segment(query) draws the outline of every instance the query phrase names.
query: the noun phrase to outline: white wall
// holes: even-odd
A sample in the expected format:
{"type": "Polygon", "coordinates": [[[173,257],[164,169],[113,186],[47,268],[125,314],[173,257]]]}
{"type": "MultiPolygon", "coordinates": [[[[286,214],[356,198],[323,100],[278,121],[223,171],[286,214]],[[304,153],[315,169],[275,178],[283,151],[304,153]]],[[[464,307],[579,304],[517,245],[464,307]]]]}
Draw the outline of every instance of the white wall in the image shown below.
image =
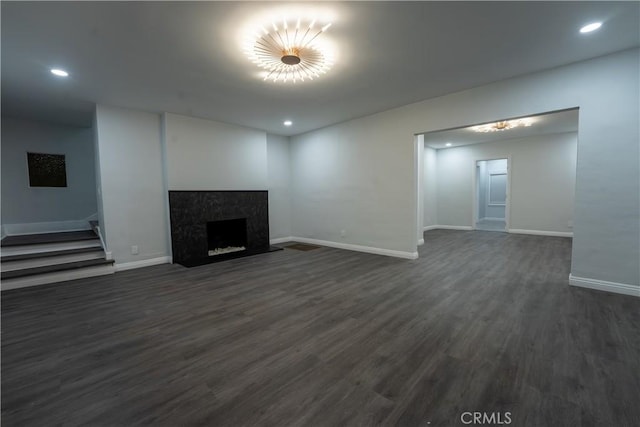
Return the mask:
{"type": "Polygon", "coordinates": [[[2,117],[1,125],[2,137],[2,190],[1,194],[2,208],[2,224],[17,224],[83,220],[97,212],[97,202],[95,188],[95,171],[92,129],[60,125],[34,121],[2,117]],[[67,178],[67,187],[54,188],[44,187],[29,187],[27,160],[27,152],[65,154],[67,178]]]}
{"type": "Polygon", "coordinates": [[[288,237],[292,235],[291,230],[291,200],[290,179],[291,175],[290,170],[290,146],[288,137],[267,134],[267,164],[268,180],[269,202],[269,218],[270,238],[274,239],[288,237]]]}
{"type": "Polygon", "coordinates": [[[425,146],[424,139],[424,135],[416,135],[414,143],[415,151],[414,155],[415,163],[415,167],[414,171],[416,175],[414,179],[415,184],[414,193],[416,196],[417,211],[416,212],[416,223],[415,227],[416,233],[417,244],[420,245],[424,244],[424,195],[425,157],[424,152],[425,146]]]}
{"type": "Polygon", "coordinates": [[[167,231],[166,192],[164,186],[162,158],[160,115],[98,105],[96,112],[98,155],[102,203],[103,233],[107,247],[117,264],[153,259],[168,256],[169,252],[167,231]],[[135,245],[139,247],[139,255],[133,255],[130,248],[135,245]]]}
{"type": "Polygon", "coordinates": [[[475,219],[480,220],[486,217],[487,200],[486,196],[487,182],[487,161],[482,161],[477,163],[476,176],[478,188],[478,209],[477,214],[475,219]]]}
{"type": "Polygon", "coordinates": [[[268,135],[262,131],[230,124],[166,113],[163,116],[163,139],[165,146],[167,186],[169,190],[237,190],[267,190],[269,194],[269,218],[271,239],[291,236],[291,215],[289,138],[273,135],[268,135]]]}
{"type": "MultiPolygon", "coordinates": [[[[638,49],[634,49],[542,72],[503,81],[429,100],[324,128],[292,138],[293,233],[330,241],[341,241],[338,231],[345,227],[349,232],[343,240],[382,248],[415,251],[416,199],[415,192],[414,134],[577,107],[580,111],[572,270],[574,276],[634,285],[640,282],[637,262],[640,257],[640,211],[639,123],[640,109],[638,101],[640,71],[638,49]]],[[[438,219],[442,224],[441,209],[438,205],[438,219]]]]}
{"type": "MultiPolygon", "coordinates": [[[[437,156],[438,174],[438,214],[440,225],[473,226],[473,177],[476,161],[486,159],[511,158],[511,174],[510,228],[524,230],[562,232],[572,232],[569,222],[573,217],[576,165],[577,133],[564,133],[530,137],[464,146],[438,150],[437,156]]],[[[487,164],[487,173],[491,170],[487,164]]]]}
{"type": "Polygon", "coordinates": [[[424,151],[424,214],[423,227],[430,227],[438,224],[437,211],[437,173],[436,150],[430,147],[425,146],[424,151]]]}
{"type": "Polygon", "coordinates": [[[161,115],[98,105],[96,112],[97,133],[98,191],[102,194],[100,216],[107,247],[118,264],[166,257],[170,255],[170,231],[168,211],[168,190],[269,190],[269,217],[271,238],[291,236],[289,183],[290,179],[289,138],[270,135],[267,143],[267,133],[233,125],[166,113],[161,115]],[[140,250],[138,255],[131,254],[131,248],[134,244],[140,250]]]}
{"type": "Polygon", "coordinates": [[[294,236],[412,253],[416,251],[416,201],[414,183],[414,134],[399,118],[403,115],[394,110],[388,113],[367,117],[296,136],[291,139],[292,232],[294,236]],[[341,236],[342,229],[346,235],[341,236]]]}
{"type": "Polygon", "coordinates": [[[229,124],[165,113],[163,122],[166,145],[167,174],[169,190],[267,190],[267,140],[265,132],[229,124]]]}
{"type": "Polygon", "coordinates": [[[92,126],[94,131],[93,132],[94,163],[95,165],[95,188],[97,199],[98,229],[99,234],[104,238],[105,230],[104,207],[102,193],[101,172],[100,168],[99,145],[99,141],[97,119],[97,109],[94,110],[92,126]]]}

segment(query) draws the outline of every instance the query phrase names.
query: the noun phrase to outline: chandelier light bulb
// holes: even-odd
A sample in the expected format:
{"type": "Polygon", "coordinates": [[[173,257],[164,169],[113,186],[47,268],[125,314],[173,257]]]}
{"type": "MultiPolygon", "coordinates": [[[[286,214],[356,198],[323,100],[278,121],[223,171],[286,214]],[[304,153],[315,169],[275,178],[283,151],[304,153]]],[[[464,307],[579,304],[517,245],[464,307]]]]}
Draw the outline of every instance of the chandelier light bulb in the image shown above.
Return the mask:
{"type": "Polygon", "coordinates": [[[332,23],[327,23],[319,29],[314,29],[316,19],[309,21],[299,17],[293,20],[288,20],[285,16],[282,20],[282,25],[278,26],[275,21],[270,22],[273,30],[267,31],[264,26],[257,27],[262,31],[256,31],[246,45],[246,53],[249,59],[265,71],[264,80],[269,80],[275,82],[301,82],[319,77],[330,69],[334,63],[330,50],[322,44],[319,36],[330,27],[332,23]]]}
{"type": "Polygon", "coordinates": [[[503,131],[511,129],[518,127],[529,127],[533,124],[533,120],[530,118],[523,118],[521,119],[509,120],[505,120],[471,127],[472,131],[485,133],[503,131]]]}

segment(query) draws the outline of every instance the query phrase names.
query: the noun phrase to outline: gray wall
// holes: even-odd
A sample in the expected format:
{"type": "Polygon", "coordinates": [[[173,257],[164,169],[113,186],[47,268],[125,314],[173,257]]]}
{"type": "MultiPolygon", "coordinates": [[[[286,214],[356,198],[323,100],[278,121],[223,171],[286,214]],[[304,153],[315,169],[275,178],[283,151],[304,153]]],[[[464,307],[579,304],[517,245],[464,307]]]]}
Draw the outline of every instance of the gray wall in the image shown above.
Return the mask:
{"type": "Polygon", "coordinates": [[[414,135],[402,120],[402,112],[393,111],[347,122],[291,138],[292,190],[292,232],[294,236],[392,250],[411,254],[417,251],[417,203],[415,183],[416,174],[414,166],[414,135]]]}
{"type": "Polygon", "coordinates": [[[267,134],[267,164],[268,180],[269,202],[269,218],[270,238],[273,239],[287,237],[291,236],[291,220],[290,159],[289,137],[267,134]]]}
{"type": "Polygon", "coordinates": [[[289,138],[267,134],[263,131],[230,124],[166,113],[163,118],[164,144],[166,148],[166,171],[169,190],[269,190],[269,218],[271,239],[291,236],[291,219],[289,138]]]}
{"type": "Polygon", "coordinates": [[[267,190],[267,138],[265,132],[235,125],[173,114],[165,113],[163,122],[166,148],[166,168],[169,190],[267,190]]]}
{"type": "Polygon", "coordinates": [[[95,173],[93,131],[89,128],[82,128],[11,118],[3,116],[1,124],[2,138],[2,196],[2,224],[18,224],[82,220],[97,213],[97,200],[95,186],[95,173]],[[67,188],[29,187],[27,160],[27,151],[57,154],[65,154],[67,177],[67,188]]]}
{"type": "Polygon", "coordinates": [[[101,192],[102,196],[102,228],[107,247],[117,264],[169,256],[166,200],[167,196],[163,174],[162,150],[160,138],[160,115],[98,105],[96,110],[97,118],[97,137],[101,192]],[[130,252],[133,245],[138,246],[139,254],[135,255],[130,252]]]}
{"type": "Polygon", "coordinates": [[[424,188],[423,211],[424,215],[423,226],[428,227],[433,226],[438,224],[437,211],[437,171],[436,150],[430,147],[424,146],[424,188]]]}
{"type": "Polygon", "coordinates": [[[94,128],[93,137],[94,154],[95,174],[95,183],[97,199],[97,210],[99,226],[99,232],[104,239],[105,233],[105,228],[104,207],[102,193],[101,173],[99,151],[99,140],[97,120],[97,107],[93,115],[93,130],[94,128]]]}
{"type": "Polygon", "coordinates": [[[476,219],[480,220],[486,217],[487,199],[486,200],[487,180],[487,165],[486,161],[481,161],[483,162],[478,162],[476,170],[477,174],[476,178],[478,183],[478,211],[476,219]]]}
{"type": "MultiPolygon", "coordinates": [[[[414,134],[492,121],[498,118],[523,116],[576,107],[580,107],[579,143],[577,160],[572,275],[580,277],[636,285],[640,282],[637,261],[640,257],[640,149],[640,107],[637,101],[640,73],[638,48],[534,74],[523,76],[444,96],[331,126],[291,138],[292,235],[414,253],[418,220],[414,134]]],[[[104,178],[112,173],[131,174],[141,178],[147,175],[133,171],[153,164],[154,180],[162,182],[162,162],[155,153],[134,152],[127,146],[122,146],[123,153],[132,157],[108,170],[101,170],[103,192],[108,188],[104,178]]],[[[149,115],[148,129],[144,131],[145,146],[154,147],[153,127],[160,122],[157,115],[149,115]]],[[[159,226],[145,226],[141,233],[145,235],[166,233],[166,216],[159,226]]],[[[108,212],[112,205],[103,194],[106,226],[109,235],[108,212]]],[[[147,198],[141,193],[141,198],[131,197],[121,202],[144,204],[147,198]]],[[[163,209],[164,198],[157,209],[153,198],[147,211],[163,209]]],[[[128,180],[121,180],[119,188],[127,193],[128,180]]],[[[111,124],[129,123],[130,118],[125,116],[111,124]]],[[[137,135],[127,137],[127,144],[135,144],[137,135]]],[[[105,160],[100,149],[100,166],[112,163],[105,160]]],[[[439,205],[438,223],[445,222],[439,205]]],[[[145,190],[137,184],[137,192],[145,190]]]]}
{"type": "MultiPolygon", "coordinates": [[[[576,107],[580,107],[579,144],[577,161],[572,272],[574,276],[634,285],[640,282],[638,263],[640,256],[640,191],[639,142],[640,136],[638,95],[640,73],[638,48],[554,69],[506,80],[413,104],[292,137],[292,175],[293,235],[409,252],[416,251],[417,198],[413,191],[415,187],[414,134],[493,121],[500,118],[525,116],[576,107]],[[338,234],[341,228],[353,231],[343,238],[338,234]]],[[[445,222],[438,205],[438,222],[445,222]]]]}
{"type": "Polygon", "coordinates": [[[290,219],[291,205],[289,183],[290,179],[289,138],[268,134],[262,131],[235,125],[165,113],[163,122],[164,142],[166,149],[166,171],[169,190],[269,190],[269,207],[270,239],[291,236],[290,219]]]}
{"type": "Polygon", "coordinates": [[[171,114],[160,115],[132,110],[98,105],[96,112],[98,175],[98,191],[102,194],[100,216],[107,246],[117,264],[170,256],[170,230],[168,218],[168,190],[269,190],[269,218],[271,239],[290,236],[290,184],[289,142],[287,137],[267,136],[264,132],[233,125],[171,114]],[[137,245],[141,253],[133,255],[130,248],[137,245]]]}
{"type": "MultiPolygon", "coordinates": [[[[511,166],[510,229],[569,233],[573,231],[568,222],[573,221],[576,167],[577,133],[563,133],[484,143],[438,150],[437,160],[439,177],[438,200],[438,214],[442,225],[465,226],[472,226],[473,198],[473,175],[476,161],[489,158],[511,157],[511,166]]],[[[486,208],[485,216],[489,217],[499,213],[486,208]]],[[[487,164],[487,176],[491,166],[487,164]]]]}

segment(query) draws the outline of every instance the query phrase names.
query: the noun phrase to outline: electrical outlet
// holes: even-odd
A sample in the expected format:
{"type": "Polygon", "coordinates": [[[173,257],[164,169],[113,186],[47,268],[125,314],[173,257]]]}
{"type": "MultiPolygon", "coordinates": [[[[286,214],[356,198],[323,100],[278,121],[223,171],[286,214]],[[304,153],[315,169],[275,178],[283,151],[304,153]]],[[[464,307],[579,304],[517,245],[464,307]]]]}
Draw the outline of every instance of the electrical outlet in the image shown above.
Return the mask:
{"type": "Polygon", "coordinates": [[[132,255],[136,255],[139,254],[139,249],[137,245],[133,245],[132,247],[131,245],[131,253],[132,255]]]}
{"type": "Polygon", "coordinates": [[[344,238],[345,236],[346,238],[346,229],[345,231],[344,229],[340,231],[340,236],[344,238]]]}

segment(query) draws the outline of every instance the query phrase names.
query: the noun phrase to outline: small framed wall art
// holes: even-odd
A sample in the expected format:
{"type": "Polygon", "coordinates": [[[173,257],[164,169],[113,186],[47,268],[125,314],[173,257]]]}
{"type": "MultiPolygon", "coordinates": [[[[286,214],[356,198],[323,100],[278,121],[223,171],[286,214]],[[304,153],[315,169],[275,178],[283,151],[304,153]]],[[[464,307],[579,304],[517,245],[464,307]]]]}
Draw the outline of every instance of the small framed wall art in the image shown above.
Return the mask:
{"type": "Polygon", "coordinates": [[[27,157],[29,181],[30,187],[67,187],[65,154],[55,154],[35,153],[27,152],[27,157]]]}

